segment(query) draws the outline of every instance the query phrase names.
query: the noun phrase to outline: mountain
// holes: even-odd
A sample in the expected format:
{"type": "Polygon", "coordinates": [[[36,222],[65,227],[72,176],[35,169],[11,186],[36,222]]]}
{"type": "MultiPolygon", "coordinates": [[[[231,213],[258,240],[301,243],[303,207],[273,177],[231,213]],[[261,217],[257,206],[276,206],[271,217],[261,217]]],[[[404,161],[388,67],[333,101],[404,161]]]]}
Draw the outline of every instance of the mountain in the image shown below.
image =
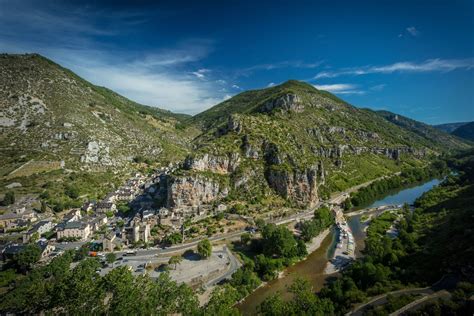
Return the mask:
{"type": "Polygon", "coordinates": [[[250,207],[261,208],[279,206],[292,206],[305,207],[314,205],[322,197],[327,197],[331,192],[343,190],[354,185],[406,168],[424,165],[426,161],[444,152],[468,147],[464,142],[424,124],[387,112],[378,112],[354,107],[326,91],[321,91],[306,83],[297,81],[289,81],[277,86],[265,89],[243,92],[191,118],[187,123],[198,126],[204,131],[193,141],[195,148],[184,164],[170,180],[168,188],[168,207],[186,207],[194,205],[204,197],[207,204],[218,200],[237,201],[250,207]]]}
{"type": "Polygon", "coordinates": [[[420,141],[424,143],[425,146],[435,145],[439,148],[451,149],[455,149],[459,147],[460,142],[451,136],[444,132],[432,126],[409,118],[404,116],[387,111],[378,111],[376,112],[390,122],[399,126],[421,137],[420,141]]]}
{"type": "Polygon", "coordinates": [[[101,198],[138,170],[147,173],[159,166],[175,163],[174,172],[162,179],[154,199],[165,206],[193,214],[224,202],[234,210],[260,211],[277,207],[309,207],[334,192],[407,168],[423,166],[437,155],[470,146],[461,140],[427,125],[389,112],[379,112],[355,107],[325,91],[319,90],[307,83],[292,80],[270,88],[243,92],[193,117],[138,104],[102,87],[96,86],[40,55],[5,55],[0,55],[0,141],[2,165],[0,169],[0,187],[3,192],[10,188],[19,194],[34,193],[57,210],[78,205],[85,198],[101,198]]]}
{"type": "Polygon", "coordinates": [[[470,122],[470,123],[465,124],[456,128],[451,134],[470,141],[474,141],[474,122],[470,122]]]}
{"type": "Polygon", "coordinates": [[[470,122],[457,122],[455,123],[449,123],[434,125],[432,126],[434,127],[445,132],[450,134],[451,133],[456,129],[461,126],[466,124],[470,122]]]}
{"type": "MultiPolygon", "coordinates": [[[[0,58],[0,139],[1,179],[0,184],[2,188],[13,181],[22,184],[24,189],[28,184],[37,188],[46,184],[55,187],[55,182],[48,184],[52,180],[63,179],[73,171],[99,175],[110,172],[110,178],[101,179],[105,184],[118,174],[128,174],[137,169],[137,163],[144,160],[165,164],[183,159],[187,152],[192,131],[182,129],[182,123],[188,116],[138,104],[123,97],[105,88],[96,86],[79,77],[70,71],[37,54],[17,55],[2,54],[0,58]],[[31,184],[35,178],[37,183],[31,184]]],[[[68,182],[79,182],[74,179],[68,182]]]]}

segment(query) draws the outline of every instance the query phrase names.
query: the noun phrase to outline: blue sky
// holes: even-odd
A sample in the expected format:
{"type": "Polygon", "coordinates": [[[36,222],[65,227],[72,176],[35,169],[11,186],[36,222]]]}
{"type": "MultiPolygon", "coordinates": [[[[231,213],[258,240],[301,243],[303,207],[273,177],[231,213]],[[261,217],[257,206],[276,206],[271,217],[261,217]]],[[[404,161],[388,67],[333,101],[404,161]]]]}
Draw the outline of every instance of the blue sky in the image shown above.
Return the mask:
{"type": "Polygon", "coordinates": [[[0,52],[18,53],[38,52],[69,68],[93,83],[108,87],[138,102],[190,114],[199,112],[244,90],[262,88],[293,79],[303,80],[332,92],[356,106],[390,110],[431,124],[474,120],[474,1],[460,1],[169,1],[14,1],[0,0],[0,52]]]}

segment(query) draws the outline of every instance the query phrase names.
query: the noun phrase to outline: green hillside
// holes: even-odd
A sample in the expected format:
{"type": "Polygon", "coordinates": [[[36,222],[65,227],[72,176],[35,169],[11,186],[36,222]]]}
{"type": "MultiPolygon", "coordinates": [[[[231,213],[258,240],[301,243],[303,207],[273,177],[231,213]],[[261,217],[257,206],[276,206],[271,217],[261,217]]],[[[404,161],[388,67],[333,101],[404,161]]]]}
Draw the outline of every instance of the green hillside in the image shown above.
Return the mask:
{"type": "Polygon", "coordinates": [[[470,141],[474,141],[474,122],[470,122],[455,129],[451,134],[459,137],[470,141]]]}
{"type": "MultiPolygon", "coordinates": [[[[203,128],[203,133],[194,140],[196,149],[189,161],[201,162],[200,168],[188,168],[190,173],[203,172],[202,158],[219,157],[225,161],[227,157],[239,157],[239,161],[234,163],[230,174],[231,198],[252,200],[256,203],[271,200],[273,204],[276,199],[271,198],[275,192],[286,199],[305,205],[307,201],[299,196],[298,189],[311,186],[313,180],[317,182],[318,197],[326,196],[331,192],[338,191],[383,175],[390,174],[405,168],[418,167],[439,154],[468,147],[464,142],[422,123],[400,117],[399,121],[391,119],[388,114],[354,107],[326,91],[321,91],[306,83],[292,80],[271,88],[244,92],[193,117],[188,123],[195,124],[203,128]]],[[[205,171],[215,171],[215,166],[204,167],[205,171]]]]}
{"type": "Polygon", "coordinates": [[[6,190],[5,186],[11,183],[20,183],[23,187],[16,189],[19,193],[42,192],[45,185],[51,187],[51,193],[59,198],[64,186],[74,183],[83,187],[81,194],[103,195],[116,182],[121,182],[123,177],[142,167],[138,162],[146,161],[150,164],[164,164],[182,160],[185,156],[194,131],[181,129],[181,124],[188,116],[138,104],[125,98],[106,88],[95,86],[79,77],[70,71],[39,55],[12,55],[2,54],[0,58],[0,149],[0,158],[2,162],[0,169],[0,192],[6,190]],[[97,190],[94,179],[99,179],[97,185],[105,188],[97,190]]]}

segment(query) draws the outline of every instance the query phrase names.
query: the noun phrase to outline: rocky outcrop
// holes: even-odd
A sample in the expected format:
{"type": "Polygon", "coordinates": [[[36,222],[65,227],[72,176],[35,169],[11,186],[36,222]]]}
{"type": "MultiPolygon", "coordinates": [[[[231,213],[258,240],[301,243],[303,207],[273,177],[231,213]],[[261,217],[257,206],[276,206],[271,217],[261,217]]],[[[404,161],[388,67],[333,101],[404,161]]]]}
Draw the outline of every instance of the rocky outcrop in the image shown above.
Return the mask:
{"type": "Polygon", "coordinates": [[[263,146],[264,156],[265,162],[269,165],[278,165],[282,163],[283,159],[282,154],[281,154],[277,145],[273,143],[268,142],[264,142],[263,146]]]}
{"type": "Polygon", "coordinates": [[[176,208],[180,208],[182,209],[196,207],[205,204],[224,198],[228,195],[228,187],[223,187],[216,181],[199,175],[179,176],[172,176],[174,175],[168,177],[167,182],[167,196],[166,201],[167,207],[172,209],[176,208]]]}
{"type": "Polygon", "coordinates": [[[398,160],[402,154],[408,154],[420,158],[424,157],[426,154],[426,150],[409,147],[387,148],[389,147],[372,147],[345,145],[338,145],[331,147],[318,147],[320,148],[313,147],[312,152],[317,156],[327,158],[342,158],[344,153],[347,153],[355,155],[360,155],[364,153],[370,153],[375,154],[382,155],[388,158],[398,160]]]}
{"type": "Polygon", "coordinates": [[[100,163],[106,165],[110,165],[111,161],[109,153],[109,147],[103,143],[95,141],[92,141],[87,144],[87,146],[83,156],[81,156],[81,162],[86,163],[100,163]]]}
{"type": "Polygon", "coordinates": [[[283,111],[303,112],[304,106],[299,96],[295,94],[286,94],[277,98],[266,101],[261,108],[261,112],[270,112],[275,109],[279,109],[283,111]]]}
{"type": "Polygon", "coordinates": [[[297,170],[289,170],[282,168],[271,166],[266,173],[266,178],[269,185],[279,195],[295,203],[301,207],[313,207],[318,201],[317,167],[311,167],[303,171],[297,170]]]}
{"type": "Polygon", "coordinates": [[[228,120],[227,127],[227,131],[233,131],[237,133],[241,133],[243,129],[243,124],[242,122],[237,115],[231,115],[228,120]]]}
{"type": "Polygon", "coordinates": [[[237,153],[231,153],[226,156],[215,156],[207,154],[200,156],[189,156],[185,159],[183,167],[188,170],[203,171],[209,171],[221,174],[225,174],[233,172],[238,166],[240,162],[240,155],[237,153]]]}
{"type": "Polygon", "coordinates": [[[257,148],[250,143],[248,135],[244,135],[244,136],[242,139],[242,149],[246,158],[250,158],[255,160],[259,158],[259,152],[257,148]]]}

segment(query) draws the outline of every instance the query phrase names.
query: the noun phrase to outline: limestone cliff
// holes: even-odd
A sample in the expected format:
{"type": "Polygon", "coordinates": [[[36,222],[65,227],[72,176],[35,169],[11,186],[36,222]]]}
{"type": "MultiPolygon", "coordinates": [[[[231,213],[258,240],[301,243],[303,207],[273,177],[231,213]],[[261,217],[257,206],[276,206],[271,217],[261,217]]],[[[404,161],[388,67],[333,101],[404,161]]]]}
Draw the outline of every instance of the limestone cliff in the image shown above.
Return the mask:
{"type": "Polygon", "coordinates": [[[205,154],[201,156],[188,156],[185,161],[183,167],[188,170],[203,171],[208,171],[217,173],[222,174],[226,174],[235,171],[240,161],[240,155],[237,153],[231,153],[226,156],[214,156],[209,154],[205,154]]]}
{"type": "Polygon", "coordinates": [[[167,180],[167,207],[172,209],[179,208],[190,208],[199,206],[210,203],[219,199],[225,198],[228,194],[228,188],[222,185],[217,181],[201,175],[184,175],[186,176],[170,175],[167,180]]]}
{"type": "Polygon", "coordinates": [[[314,166],[302,171],[298,170],[289,170],[272,166],[266,171],[266,178],[269,185],[278,194],[284,198],[289,200],[301,207],[312,207],[317,203],[318,199],[317,167],[314,166]]]}

